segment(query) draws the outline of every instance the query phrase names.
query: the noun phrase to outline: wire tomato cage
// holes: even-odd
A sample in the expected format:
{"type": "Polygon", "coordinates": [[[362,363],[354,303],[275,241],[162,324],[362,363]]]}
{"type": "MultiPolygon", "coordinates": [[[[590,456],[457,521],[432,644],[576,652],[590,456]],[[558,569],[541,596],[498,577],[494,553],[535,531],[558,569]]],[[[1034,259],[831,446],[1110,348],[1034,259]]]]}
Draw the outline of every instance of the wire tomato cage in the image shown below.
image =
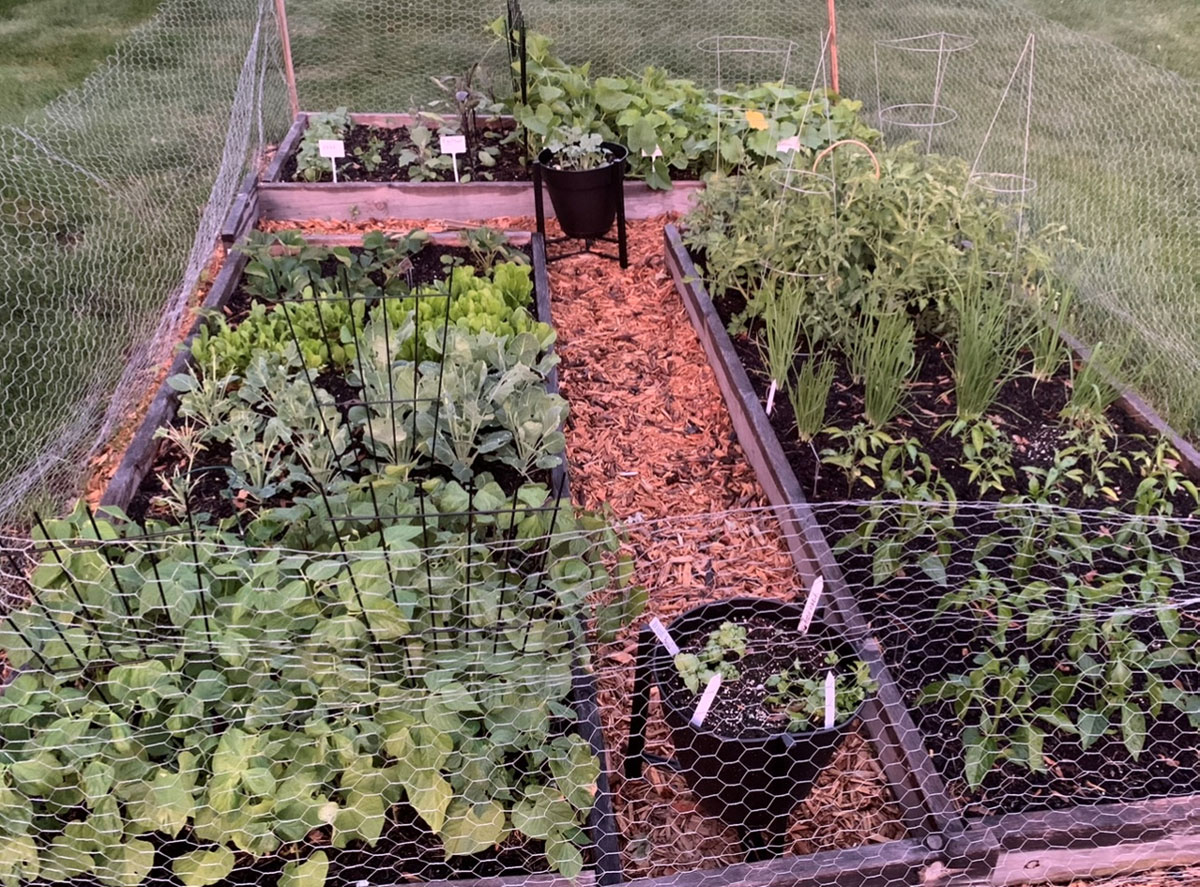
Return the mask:
{"type": "MultiPolygon", "coordinates": [[[[934,132],[958,120],[959,112],[943,103],[945,81],[951,56],[971,49],[978,42],[971,36],[939,31],[912,37],[875,41],[873,51],[876,92],[877,117],[881,128],[889,127],[923,133],[927,152],[932,150],[934,132]],[[926,68],[930,55],[934,58],[930,101],[912,101],[884,104],[881,69],[881,49],[885,54],[906,53],[907,64],[897,65],[911,71],[904,81],[925,79],[928,75],[926,68]]],[[[892,81],[897,72],[893,71],[888,79],[892,81]]]]}

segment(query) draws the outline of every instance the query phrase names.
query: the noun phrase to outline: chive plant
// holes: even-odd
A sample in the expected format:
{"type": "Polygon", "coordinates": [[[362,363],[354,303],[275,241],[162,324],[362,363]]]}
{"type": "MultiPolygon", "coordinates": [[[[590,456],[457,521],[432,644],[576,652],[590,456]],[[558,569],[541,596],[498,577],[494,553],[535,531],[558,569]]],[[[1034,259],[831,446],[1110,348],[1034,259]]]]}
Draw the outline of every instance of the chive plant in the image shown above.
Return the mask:
{"type": "Polygon", "coordinates": [[[905,387],[915,368],[915,333],[913,323],[904,311],[889,311],[875,316],[865,315],[859,325],[855,335],[857,358],[864,387],[864,414],[874,428],[883,428],[899,413],[903,399],[905,387]]]}
{"type": "Polygon", "coordinates": [[[794,413],[799,439],[804,442],[811,442],[824,426],[828,398],[834,375],[835,363],[827,357],[818,360],[811,356],[803,365],[793,381],[787,385],[787,393],[794,413]]]}
{"type": "Polygon", "coordinates": [[[1013,329],[1009,301],[1002,290],[988,286],[988,278],[976,264],[971,267],[962,282],[951,276],[951,303],[957,318],[957,333],[954,351],[953,377],[958,421],[972,423],[981,419],[997,398],[1003,385],[1014,371],[1018,354],[1024,344],[1024,337],[1019,329],[1013,329]]]}

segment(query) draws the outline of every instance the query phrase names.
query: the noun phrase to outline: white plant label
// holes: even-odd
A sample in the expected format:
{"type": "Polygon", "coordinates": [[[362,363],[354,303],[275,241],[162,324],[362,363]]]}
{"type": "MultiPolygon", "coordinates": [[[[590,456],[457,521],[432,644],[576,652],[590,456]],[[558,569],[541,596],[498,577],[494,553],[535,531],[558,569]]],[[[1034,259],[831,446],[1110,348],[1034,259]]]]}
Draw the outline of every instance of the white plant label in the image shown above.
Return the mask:
{"type": "Polygon", "coordinates": [[[333,183],[337,183],[337,173],[336,160],[345,157],[345,145],[343,140],[337,139],[322,139],[318,141],[319,153],[321,157],[330,159],[333,179],[333,183]]]}
{"type": "Polygon", "coordinates": [[[772,380],[768,390],[765,411],[767,415],[771,414],[773,410],[775,396],[777,392],[777,383],[773,380],[772,380]]]}
{"type": "Polygon", "coordinates": [[[833,671],[828,671],[825,680],[824,709],[824,725],[825,729],[833,728],[836,722],[836,702],[835,677],[833,671]]]}
{"type": "Polygon", "coordinates": [[[777,153],[796,153],[800,148],[800,141],[798,135],[779,140],[777,147],[777,153]]]}
{"type": "Polygon", "coordinates": [[[459,171],[457,163],[457,156],[466,152],[466,137],[463,135],[444,135],[440,137],[440,149],[442,153],[451,155],[452,159],[455,181],[459,182],[459,171]]]}
{"type": "Polygon", "coordinates": [[[650,621],[650,627],[660,642],[667,650],[669,654],[673,657],[679,653],[680,649],[674,641],[665,625],[656,617],[650,621]]]}
{"type": "Polygon", "coordinates": [[[692,726],[701,727],[720,688],[722,680],[720,673],[714,673],[706,687],[691,719],[692,726]]]}
{"type": "Polygon", "coordinates": [[[656,145],[653,153],[648,153],[644,148],[641,152],[641,157],[648,157],[652,159],[657,159],[663,156],[660,146],[656,145]]]}
{"type": "Polygon", "coordinates": [[[824,581],[822,576],[818,576],[814,581],[810,590],[800,619],[799,630],[802,635],[807,635],[818,606],[823,589],[824,581]]]}

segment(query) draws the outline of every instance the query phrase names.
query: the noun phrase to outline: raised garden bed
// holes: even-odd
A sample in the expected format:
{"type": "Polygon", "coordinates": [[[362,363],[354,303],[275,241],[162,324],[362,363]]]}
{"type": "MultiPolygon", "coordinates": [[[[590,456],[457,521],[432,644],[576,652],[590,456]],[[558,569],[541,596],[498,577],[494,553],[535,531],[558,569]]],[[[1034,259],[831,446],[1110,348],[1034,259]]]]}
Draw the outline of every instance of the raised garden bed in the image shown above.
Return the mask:
{"type": "MultiPolygon", "coordinates": [[[[195,385],[179,385],[191,360],[185,346],[172,384],[165,385],[104,501],[135,513],[146,525],[80,511],[50,526],[27,590],[32,605],[3,630],[9,661],[22,672],[0,702],[7,754],[22,756],[29,737],[11,701],[32,692],[49,716],[61,703],[55,689],[86,661],[84,693],[119,709],[135,742],[159,728],[152,712],[164,704],[138,677],[153,670],[161,688],[179,685],[188,700],[194,681],[216,681],[226,688],[220,698],[204,694],[201,703],[234,708],[199,720],[207,732],[192,738],[199,749],[221,742],[200,778],[204,798],[149,812],[149,828],[113,821],[114,846],[59,841],[52,850],[19,843],[15,865],[83,873],[105,864],[123,867],[125,883],[279,883],[350,884],[387,870],[411,880],[460,882],[518,876],[554,882],[554,871],[606,886],[621,877],[594,682],[579,647],[593,617],[587,594],[610,584],[599,555],[616,543],[602,520],[575,512],[567,497],[563,460],[535,476],[476,486],[428,469],[414,486],[384,466],[368,491],[345,478],[322,479],[302,456],[314,489],[252,499],[253,520],[227,508],[230,490],[185,497],[183,513],[143,513],[158,428],[177,427],[181,408],[195,424],[195,385]],[[347,680],[376,701],[387,749],[367,739],[365,757],[345,744],[316,753],[333,776],[294,772],[295,706],[331,681],[341,693],[347,680]],[[287,768],[298,792],[294,821],[283,813],[229,850],[226,817],[271,789],[287,768]],[[507,785],[493,799],[458,797],[474,785],[462,759],[485,738],[497,756],[484,770],[507,785]],[[228,766],[247,768],[242,799],[229,811],[216,795],[228,766]],[[485,648],[503,667],[488,679],[463,666],[463,652],[477,658],[485,648]],[[58,612],[58,586],[87,595],[78,610],[58,612]],[[245,691],[278,714],[246,712],[236,697],[245,691]],[[61,646],[46,644],[52,625],[73,621],[61,646]],[[524,681],[535,681],[537,698],[505,702],[499,691],[533,692],[524,681]],[[193,650],[166,663],[160,656],[173,645],[193,650]],[[275,573],[279,547],[292,552],[282,574],[275,573]],[[546,588],[547,576],[569,559],[570,569],[546,588]],[[264,747],[255,731],[279,730],[264,747]],[[108,565],[101,575],[86,570],[92,561],[108,565]],[[457,576],[467,597],[452,594],[457,576]],[[378,770],[394,759],[399,771],[378,770]]],[[[271,311],[299,313],[313,298],[292,298],[292,288],[322,285],[328,271],[349,292],[346,267],[368,268],[354,286],[364,295],[359,338],[336,335],[325,354],[299,349],[314,404],[323,387],[329,423],[355,405],[336,398],[351,382],[330,380],[329,365],[341,363],[369,379],[349,349],[375,347],[366,337],[373,308],[384,309],[393,272],[449,311],[473,304],[481,313],[429,331],[426,363],[435,362],[437,342],[459,343],[536,323],[487,300],[497,287],[528,281],[537,314],[550,317],[541,238],[520,235],[534,269],[496,265],[494,285],[467,286],[473,253],[435,242],[405,257],[406,241],[320,248],[285,238],[230,259],[206,304],[227,316],[231,335],[253,320],[247,290],[280,289],[271,311]],[[420,284],[449,274],[456,283],[439,295],[420,284]],[[468,264],[445,269],[443,254],[468,264]],[[384,251],[401,265],[374,262],[384,251]]],[[[216,362],[238,359],[215,335],[197,352],[216,362]]],[[[258,386],[256,360],[234,365],[241,386],[258,386]]],[[[45,793],[30,763],[22,771],[21,792],[45,793]]],[[[327,713],[334,729],[358,730],[340,710],[327,713]]],[[[544,395],[557,389],[553,371],[537,377],[544,395]]],[[[396,360],[409,337],[393,329],[396,360]]],[[[165,737],[158,761],[180,751],[165,737]]],[[[92,816],[114,815],[91,798],[92,816]]],[[[539,366],[553,353],[543,344],[539,366]]],[[[360,396],[359,407],[382,403],[360,396]]]]}
{"type": "MultiPolygon", "coordinates": [[[[145,516],[150,500],[164,491],[159,476],[170,476],[182,458],[177,446],[165,453],[158,428],[179,428],[187,422],[178,416],[180,389],[169,380],[181,378],[194,363],[193,345],[202,328],[212,325],[202,317],[185,341],[147,415],[101,500],[101,504],[128,510],[137,520],[145,516]]],[[[234,331],[248,315],[254,299],[245,274],[248,257],[244,251],[235,251],[220,274],[202,308],[211,315],[222,318],[222,327],[234,331]]],[[[469,264],[474,259],[458,235],[434,233],[413,264],[412,279],[415,284],[446,279],[447,270],[439,261],[443,254],[469,264]]],[[[505,236],[514,247],[528,249],[532,265],[533,301],[530,314],[534,321],[549,317],[549,300],[544,251],[540,239],[520,231],[505,236]]],[[[356,370],[356,362],[344,356],[339,372],[328,366],[314,367],[309,375],[317,387],[332,394],[339,411],[343,414],[361,399],[353,388],[341,381],[343,374],[356,370]]],[[[215,468],[228,464],[227,447],[201,453],[193,466],[201,474],[210,463],[215,468]]],[[[564,460],[545,479],[552,489],[559,490],[563,498],[569,499],[564,460]]],[[[306,244],[317,249],[341,250],[355,254],[344,238],[333,238],[327,247],[320,237],[304,240],[306,244]]],[[[550,394],[557,394],[557,370],[552,365],[546,375],[546,389],[550,394]]],[[[215,473],[201,483],[216,495],[224,487],[215,473]]],[[[228,517],[230,505],[227,501],[218,517],[228,517]]],[[[338,305],[332,302],[323,310],[327,313],[335,312],[338,305]]],[[[196,503],[198,509],[206,496],[199,490],[196,503]]],[[[338,264],[327,258],[324,264],[334,268],[338,264]]],[[[287,346],[291,340],[286,335],[280,345],[287,346]]],[[[349,334],[363,333],[358,325],[349,334]]],[[[362,236],[349,239],[361,244],[362,236]]],[[[295,312],[297,306],[281,306],[295,312]]],[[[545,353],[553,355],[552,343],[545,353]]],[[[324,323],[324,314],[316,319],[324,323]]],[[[314,342],[313,348],[324,348],[314,342]]]]}
{"type": "MultiPolygon", "coordinates": [[[[927,777],[915,791],[937,790],[934,799],[944,817],[935,846],[948,848],[946,859],[958,872],[980,871],[981,883],[1010,883],[1091,875],[1089,849],[1101,846],[1114,848],[1097,857],[1096,874],[1135,870],[1189,860],[1191,820],[1180,821],[1175,845],[1158,830],[1150,836],[1112,827],[1114,823],[1152,823],[1173,833],[1154,812],[1167,809],[1194,811],[1200,808],[1195,795],[1169,799],[1081,805],[1062,814],[1026,812],[975,819],[965,818],[957,797],[940,788],[939,770],[956,779],[962,771],[946,770],[947,754],[931,758],[926,750],[942,750],[944,743],[927,736],[907,710],[914,700],[912,685],[899,685],[897,694],[883,705],[912,729],[910,751],[927,777]],[[1123,849],[1120,845],[1144,840],[1140,849],[1123,849]],[[994,871],[1008,872],[1001,881],[988,881],[994,871]]],[[[805,488],[764,408],[768,384],[762,379],[757,348],[739,347],[726,331],[726,320],[706,292],[701,276],[675,228],[669,226],[665,235],[668,265],[715,370],[739,432],[739,439],[784,524],[795,531],[787,537],[800,568],[810,575],[822,574],[827,588],[842,589],[848,613],[867,620],[862,627],[880,639],[884,661],[902,666],[912,664],[897,654],[895,623],[889,618],[897,605],[873,594],[872,562],[836,554],[826,539],[826,531],[848,512],[854,527],[862,520],[857,507],[826,507],[806,502],[805,488]]],[[[1117,403],[1123,409],[1132,402],[1131,429],[1164,427],[1161,419],[1127,391],[1117,403]]],[[[928,598],[939,598],[940,584],[919,581],[928,598]]],[[[928,601],[924,624],[938,632],[928,601]]],[[[912,644],[912,655],[919,655],[918,644],[912,644]]]]}
{"type": "MultiPolygon", "coordinates": [[[[294,155],[307,123],[307,114],[299,115],[256,188],[259,213],[263,219],[323,219],[351,221],[394,218],[434,218],[474,221],[503,217],[533,217],[535,208],[532,186],[526,175],[519,181],[483,181],[461,184],[451,181],[384,181],[294,182],[286,177],[287,160],[294,155]]],[[[628,181],[625,185],[627,218],[636,219],[650,218],[667,213],[684,212],[690,207],[690,195],[702,186],[700,182],[679,182],[671,191],[654,191],[642,182],[628,181]]],[[[354,126],[395,130],[413,123],[411,114],[350,114],[354,126]]]]}

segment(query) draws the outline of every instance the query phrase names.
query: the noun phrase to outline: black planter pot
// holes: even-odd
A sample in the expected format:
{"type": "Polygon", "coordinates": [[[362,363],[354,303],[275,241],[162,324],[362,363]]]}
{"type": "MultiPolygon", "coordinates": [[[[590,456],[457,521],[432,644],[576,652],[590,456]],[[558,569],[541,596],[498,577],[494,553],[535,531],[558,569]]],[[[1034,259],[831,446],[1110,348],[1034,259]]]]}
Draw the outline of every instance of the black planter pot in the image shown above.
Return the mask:
{"type": "Polygon", "coordinates": [[[622,196],[623,180],[628,150],[617,143],[603,142],[601,146],[612,154],[611,161],[594,169],[581,171],[555,169],[549,164],[553,155],[547,147],[539,154],[536,161],[549,193],[559,223],[567,237],[588,240],[602,238],[613,226],[622,196]]]}
{"type": "MultiPolygon", "coordinates": [[[[748,738],[725,736],[690,723],[695,705],[682,710],[673,704],[665,686],[677,674],[672,655],[655,640],[647,660],[652,681],[659,687],[664,717],[670,728],[676,757],[672,763],[701,798],[714,801],[722,820],[740,830],[748,851],[783,850],[791,809],[809,794],[819,774],[827,765],[858,713],[831,728],[748,738]]],[[[668,629],[681,648],[703,637],[727,621],[743,622],[754,617],[798,624],[803,608],[796,604],[756,598],[737,598],[699,605],[676,618],[668,629]]],[[[852,644],[815,620],[808,635],[844,659],[857,658],[852,644]]]]}

